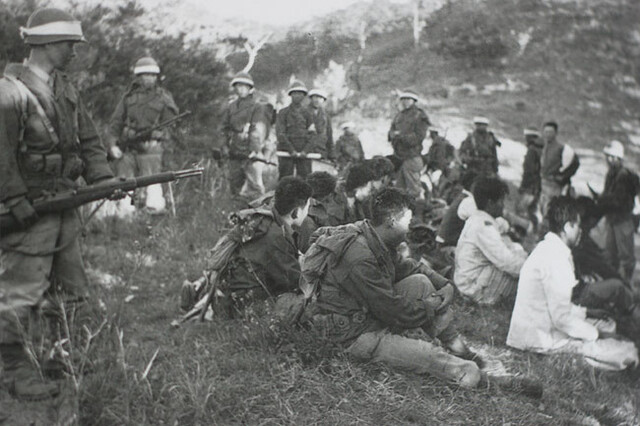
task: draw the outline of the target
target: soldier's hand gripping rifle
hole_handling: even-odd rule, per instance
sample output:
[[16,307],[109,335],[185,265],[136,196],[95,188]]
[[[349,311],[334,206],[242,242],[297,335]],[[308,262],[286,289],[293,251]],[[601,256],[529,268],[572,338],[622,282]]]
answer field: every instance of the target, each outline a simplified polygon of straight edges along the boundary
[[[91,202],[111,197],[116,191],[129,192],[138,188],[172,181],[185,178],[200,176],[204,169],[199,167],[185,170],[167,172],[134,178],[124,178],[114,179],[102,184],[91,185],[74,189],[51,194],[37,199],[32,202],[34,210],[40,215],[72,209]],[[21,226],[11,212],[0,213],[0,236],[20,230]]]
[[126,148],[141,142],[150,141],[153,131],[162,129],[175,123],[186,117],[192,113],[188,110],[186,111],[166,120],[137,133],[132,137],[118,142],[118,146],[123,150]]

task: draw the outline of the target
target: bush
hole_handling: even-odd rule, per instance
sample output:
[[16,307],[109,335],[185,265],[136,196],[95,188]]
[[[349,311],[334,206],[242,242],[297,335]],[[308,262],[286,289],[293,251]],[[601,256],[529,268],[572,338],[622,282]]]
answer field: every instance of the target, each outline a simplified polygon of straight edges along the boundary
[[486,66],[507,55],[511,43],[510,36],[502,31],[500,26],[494,16],[482,9],[482,3],[466,0],[454,4],[449,3],[432,15],[425,30],[429,40],[434,40],[431,44],[434,51],[442,55],[461,59],[468,60],[472,66]]

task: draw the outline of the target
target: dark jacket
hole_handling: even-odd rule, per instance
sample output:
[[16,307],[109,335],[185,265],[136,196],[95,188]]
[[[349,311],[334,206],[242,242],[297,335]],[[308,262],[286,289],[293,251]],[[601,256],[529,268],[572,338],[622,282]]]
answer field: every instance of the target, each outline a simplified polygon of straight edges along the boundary
[[521,184],[519,190],[520,193],[527,193],[536,196],[540,194],[541,188],[541,158],[542,148],[534,143],[529,143],[523,164],[523,171]]
[[320,228],[314,235],[313,242],[322,248],[332,252],[326,273],[320,282],[316,308],[320,314],[336,314],[353,319],[342,330],[336,338],[341,341],[348,341],[355,338],[361,333],[388,327],[406,329],[422,327],[432,320],[435,314],[432,308],[422,300],[413,300],[397,293],[394,288],[394,284],[411,274],[422,273],[428,277],[436,289],[444,287],[449,281],[426,266],[412,259],[404,259],[396,252],[387,248],[367,220],[335,228]]
[[492,132],[480,132],[474,129],[474,132],[470,133],[460,146],[459,151],[460,160],[468,169],[477,171],[480,175],[495,175],[498,171],[497,146],[501,145]]
[[252,146],[250,135],[255,125],[259,123],[264,123],[269,128],[272,124],[273,107],[269,104],[256,102],[252,94],[244,98],[239,98],[229,104],[228,108],[225,110],[222,121],[222,131],[225,137],[225,141],[229,148],[230,157],[239,159],[246,158],[252,151],[256,151],[261,147],[257,146]]
[[623,167],[618,169],[610,168],[605,179],[605,187],[603,192],[598,199],[597,204],[601,211],[611,223],[617,223],[630,218],[634,207],[634,198],[640,188],[640,182],[637,174],[626,168]]
[[[422,143],[426,135],[427,129],[431,123],[426,113],[421,109],[414,105],[409,108],[403,110],[397,113],[392,122],[388,135],[388,140],[392,145],[394,149],[394,154],[403,160],[415,157],[420,156],[423,148]],[[394,135],[395,132],[399,132],[399,135]]]
[[254,237],[249,241],[240,245],[237,249],[229,265],[227,281],[231,291],[244,290],[266,287],[271,295],[276,295],[297,288],[300,276],[300,267],[298,261],[298,249],[295,243],[291,228],[285,224],[275,209],[260,211],[254,229]]
[[446,210],[445,212],[437,233],[437,241],[444,246],[456,246],[465,224],[465,221],[460,218],[457,213],[458,208],[463,199],[469,196],[468,194],[464,192],[460,194]]
[[447,172],[449,168],[449,164],[455,159],[455,149],[448,140],[437,135],[432,139],[432,144],[426,156],[427,170],[439,170],[443,172]]
[[317,229],[322,227],[343,225],[350,222],[351,217],[348,210],[347,199],[341,194],[335,192],[320,200],[311,199],[311,202],[308,214],[298,232],[298,246],[302,254],[306,252],[310,244],[310,240],[311,236]]
[[[69,183],[80,175],[89,183],[113,176],[106,154],[95,127],[77,91],[66,75],[57,71],[53,73],[53,89],[47,82],[42,80],[29,68],[20,64],[8,64],[4,74],[13,76],[25,84],[39,101],[51,123],[59,140],[57,146],[52,140],[36,110],[34,103],[29,100],[27,110],[22,117],[22,98],[16,86],[5,78],[0,79],[0,203],[12,198],[28,195],[31,199],[41,195],[43,190],[60,190],[70,187],[65,182]],[[43,155],[48,157],[48,161],[43,161]],[[19,136],[23,132],[22,143]],[[58,164],[53,164],[56,157]],[[68,167],[73,164],[78,167]]]
[[310,134],[311,143],[312,147],[310,152],[320,153],[323,158],[334,159],[335,157],[333,135],[331,119],[324,108],[314,108],[313,106],[309,106],[309,110],[312,116],[316,131],[315,134]]
[[337,140],[335,148],[337,160],[340,167],[344,167],[348,164],[360,161],[364,159],[364,152],[360,139],[353,133],[349,132],[345,132]]
[[276,123],[276,131],[278,143],[278,149],[292,153],[297,152],[301,152],[305,153],[312,152],[312,146],[310,142],[311,133],[309,129],[314,122],[313,117],[309,109],[300,104],[296,104],[292,104],[282,109],[278,113]]

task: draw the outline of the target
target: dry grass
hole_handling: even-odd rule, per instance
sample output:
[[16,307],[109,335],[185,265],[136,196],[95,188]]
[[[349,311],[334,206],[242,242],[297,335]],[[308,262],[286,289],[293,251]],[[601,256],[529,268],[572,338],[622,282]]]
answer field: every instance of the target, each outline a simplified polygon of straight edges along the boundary
[[[542,402],[508,393],[493,386],[473,390],[461,389],[434,379],[389,370],[383,366],[358,364],[346,358],[337,348],[325,345],[312,331],[284,329],[272,320],[269,306],[246,313],[245,318],[188,324],[176,330],[168,324],[178,315],[179,286],[184,279],[199,276],[208,249],[213,245],[231,201],[223,196],[215,199],[199,191],[196,182],[181,190],[197,195],[183,198],[176,218],[138,218],[129,224],[122,222],[104,223],[86,237],[86,260],[91,267],[122,277],[124,284],[107,289],[95,284],[96,306],[101,299],[106,309],[98,312],[92,322],[108,321],[88,352],[90,366],[81,383],[81,404],[82,424],[108,425],[307,424],[430,424],[464,425],[475,424],[639,424],[640,384],[637,373],[607,373],[596,371],[575,357],[545,357],[506,350],[504,345],[510,313],[508,306],[489,309],[460,303],[456,305],[458,326],[473,346],[495,354],[511,372],[534,376],[546,385]],[[123,300],[132,293],[136,297],[128,303]]]

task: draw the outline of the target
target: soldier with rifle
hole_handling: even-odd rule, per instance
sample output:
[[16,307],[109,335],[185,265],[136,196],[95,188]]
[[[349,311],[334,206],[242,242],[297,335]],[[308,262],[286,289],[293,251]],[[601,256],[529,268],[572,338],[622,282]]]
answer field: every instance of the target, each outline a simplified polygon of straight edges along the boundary
[[65,306],[76,305],[85,300],[88,284],[78,240],[80,221],[76,209],[68,208],[57,211],[38,211],[32,201],[46,194],[71,188],[77,178],[82,177],[90,184],[100,185],[113,179],[105,150],[80,96],[64,71],[75,55],[75,44],[85,41],[80,22],[60,9],[47,8],[34,11],[21,33],[30,50],[29,57],[21,64],[9,63],[0,82],[0,200],[10,219],[21,227],[10,233],[3,227],[0,231],[0,350],[3,363],[2,378],[15,398],[33,400],[50,398],[59,393],[58,383],[45,381],[25,350],[25,343],[37,337],[36,324],[46,298],[64,302]]
[[[178,115],[178,109],[170,92],[158,85],[159,67],[156,61],[150,57],[143,57],[136,62],[133,70],[135,78],[118,104],[111,118],[110,131],[110,154],[117,160],[116,169],[117,176],[129,178],[136,176],[159,173],[162,168],[162,156],[171,137],[168,126],[159,129],[158,124],[165,122]],[[152,214],[164,213],[166,205],[161,184],[147,187],[142,196],[144,207]]]

